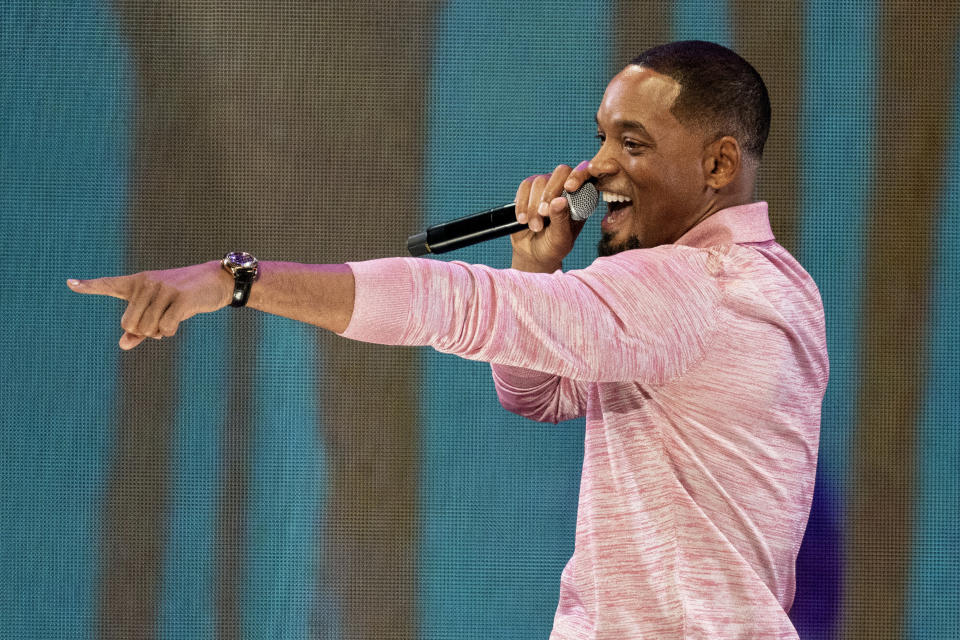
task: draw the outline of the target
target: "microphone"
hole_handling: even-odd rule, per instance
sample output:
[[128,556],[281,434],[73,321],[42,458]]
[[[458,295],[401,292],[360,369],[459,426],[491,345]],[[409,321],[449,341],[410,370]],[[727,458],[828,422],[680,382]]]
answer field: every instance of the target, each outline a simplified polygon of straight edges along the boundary
[[[425,231],[409,236],[407,242],[407,248],[412,256],[420,256],[430,253],[443,253],[488,240],[512,234],[523,229],[527,229],[529,225],[516,222],[515,203],[505,205],[429,227]],[[567,199],[572,219],[579,221],[588,219],[598,205],[599,193],[593,181],[587,181],[577,191],[570,193],[563,191],[562,195]],[[544,227],[549,226],[550,218],[543,218]]]

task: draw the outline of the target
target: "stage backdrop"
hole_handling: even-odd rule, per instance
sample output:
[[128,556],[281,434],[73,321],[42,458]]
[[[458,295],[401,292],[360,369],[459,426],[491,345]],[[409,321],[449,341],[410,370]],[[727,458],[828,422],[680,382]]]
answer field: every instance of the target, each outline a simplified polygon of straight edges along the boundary
[[[499,408],[486,365],[422,350],[362,345],[283,319],[231,308],[189,321],[175,338],[119,351],[121,301],[72,295],[63,280],[190,264],[243,248],[265,259],[328,263],[405,254],[405,237],[426,225],[510,200],[520,178],[593,155],[594,113],[608,79],[639,51],[672,39],[701,38],[733,46],[758,68],[772,93],[773,123],[757,197],[769,202],[775,234],[817,280],[825,305],[832,372],[824,406],[816,498],[798,564],[798,593],[791,615],[802,638],[945,638],[960,635],[960,399],[960,246],[960,82],[957,1],[575,1],[338,2],[3,0],[0,17],[0,638],[545,638],[552,623],[561,569],[572,551],[584,423],[536,424]],[[443,257],[509,266],[507,239]],[[566,268],[586,266],[593,258],[599,223],[589,222]]]

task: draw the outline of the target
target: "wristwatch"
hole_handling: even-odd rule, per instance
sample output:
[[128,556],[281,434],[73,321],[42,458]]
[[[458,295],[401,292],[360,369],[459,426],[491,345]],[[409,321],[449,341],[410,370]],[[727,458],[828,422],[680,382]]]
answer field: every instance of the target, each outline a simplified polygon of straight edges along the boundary
[[241,307],[245,305],[249,297],[252,284],[259,276],[259,264],[257,258],[247,252],[239,251],[233,251],[226,254],[222,261],[223,268],[234,276],[235,287],[230,305],[234,307]]

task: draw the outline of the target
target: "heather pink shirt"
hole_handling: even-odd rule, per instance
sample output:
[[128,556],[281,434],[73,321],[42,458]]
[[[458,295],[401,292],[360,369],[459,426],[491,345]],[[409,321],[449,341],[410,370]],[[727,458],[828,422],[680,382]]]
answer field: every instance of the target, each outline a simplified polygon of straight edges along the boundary
[[563,571],[552,639],[797,638],[787,614],[794,596],[796,558],[810,509],[816,466],[821,404],[828,376],[823,309],[816,285],[796,260],[773,239],[764,201],[718,211],[685,234],[676,244],[600,257],[584,270],[539,274],[415,258],[394,258],[350,264],[356,278],[356,307],[344,337],[387,344],[426,345],[467,358],[492,362],[497,393],[504,408],[535,420],[554,422],[586,415],[586,435],[574,554]]

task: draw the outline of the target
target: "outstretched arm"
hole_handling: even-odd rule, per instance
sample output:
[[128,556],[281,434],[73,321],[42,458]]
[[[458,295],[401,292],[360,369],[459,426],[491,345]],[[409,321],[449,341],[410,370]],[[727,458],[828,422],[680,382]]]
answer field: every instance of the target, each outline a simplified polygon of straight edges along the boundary
[[[126,300],[128,304],[120,323],[124,332],[118,345],[126,351],[135,347],[148,337],[158,339],[175,335],[180,322],[198,314],[215,311],[229,304],[234,285],[233,277],[222,268],[220,260],[181,268],[86,280],[67,280],[68,287],[79,293],[107,295]],[[260,262],[260,278],[252,287],[247,306],[342,333],[348,326],[354,307],[354,276],[346,264],[312,265],[283,262]]]
[[[219,260],[175,269],[149,271],[123,276],[85,280],[69,279],[66,284],[75,292],[113,296],[129,302],[120,324],[123,330],[118,346],[126,350],[136,347],[147,337],[158,339],[173,336],[181,322],[197,314],[215,311],[229,304],[234,285],[232,276],[222,268]],[[350,267],[345,264],[315,265],[284,262],[260,262],[260,278],[252,287],[247,306],[342,333],[348,326],[353,313],[355,280]],[[559,197],[565,178],[571,191],[579,188],[587,176],[584,163],[575,170],[562,165],[550,176],[534,176],[522,183],[518,191],[517,210],[523,222],[529,221],[532,229],[544,231],[542,220],[537,214],[537,206],[543,201],[552,203],[548,213],[555,223],[548,233],[521,232],[514,235],[514,268],[550,273],[569,250],[583,223],[570,221],[565,199]],[[540,213],[546,217],[548,209],[543,208]]]
[[[724,293],[720,280],[710,275],[705,252],[654,249],[601,258],[585,270],[545,274],[415,258],[389,258],[337,265],[264,264],[262,279],[253,284],[250,303],[258,309],[336,331],[347,338],[382,344],[426,346],[469,359],[513,366],[581,381],[636,381],[661,382],[676,376],[697,360],[718,324],[717,307]],[[114,296],[130,302],[121,322],[124,332],[120,347],[130,350],[147,337],[172,336],[183,319],[226,306],[233,286],[215,261],[195,266],[73,283],[75,290]]]

